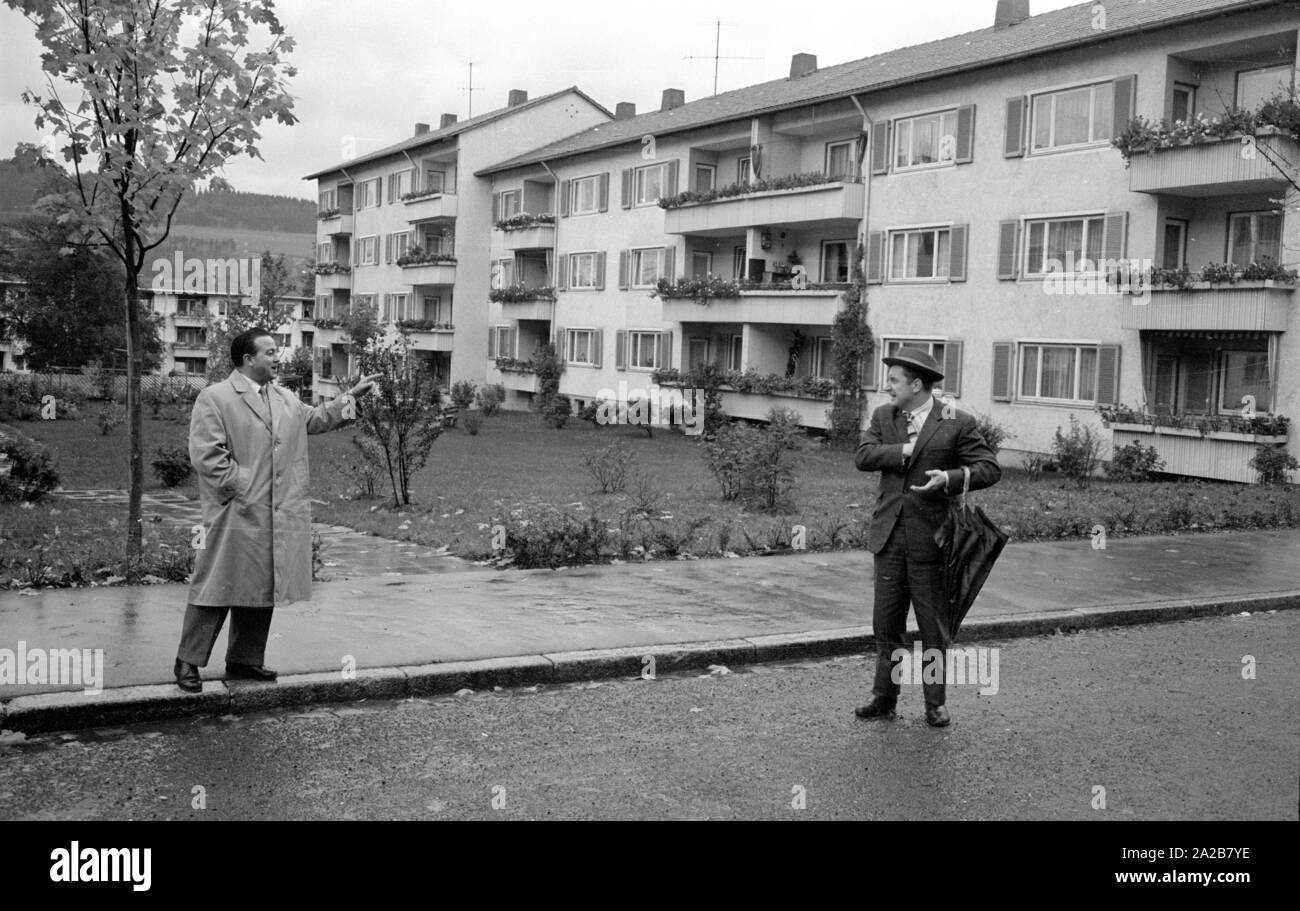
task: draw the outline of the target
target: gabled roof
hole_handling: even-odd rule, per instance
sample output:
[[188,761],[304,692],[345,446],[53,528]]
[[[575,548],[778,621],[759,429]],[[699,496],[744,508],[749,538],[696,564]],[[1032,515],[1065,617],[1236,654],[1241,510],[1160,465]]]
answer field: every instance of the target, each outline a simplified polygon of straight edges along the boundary
[[419,134],[374,152],[350,159],[340,164],[306,175],[304,180],[313,180],[325,175],[335,173],[345,168],[352,168],[402,152],[450,138],[464,132],[511,115],[523,112],[568,93],[575,93],[612,119],[614,114],[576,86],[570,87],[523,102],[515,106],[497,109],[456,123],[448,127]]
[[663,135],[946,76],[1058,50],[1111,40],[1133,34],[1254,8],[1295,4],[1294,0],[1105,0],[1106,29],[1093,28],[1095,2],[1088,2],[1035,16],[1007,28],[987,28],[908,47],[817,70],[809,75],[757,84],[685,104],[670,111],[654,111],[629,119],[602,124],[475,172],[480,176],[641,140],[645,134]]

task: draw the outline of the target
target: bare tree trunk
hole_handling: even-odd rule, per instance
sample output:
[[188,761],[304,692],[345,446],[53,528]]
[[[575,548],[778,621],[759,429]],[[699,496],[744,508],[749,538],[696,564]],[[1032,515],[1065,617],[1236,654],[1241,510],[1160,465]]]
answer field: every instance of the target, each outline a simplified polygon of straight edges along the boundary
[[142,489],[143,485],[142,418],[140,388],[140,379],[143,368],[143,349],[138,287],[139,268],[136,264],[135,236],[129,225],[124,205],[124,255],[126,272],[125,299],[127,314],[127,364],[126,387],[130,452],[130,471],[127,540],[127,564],[129,572],[140,565],[142,550]]

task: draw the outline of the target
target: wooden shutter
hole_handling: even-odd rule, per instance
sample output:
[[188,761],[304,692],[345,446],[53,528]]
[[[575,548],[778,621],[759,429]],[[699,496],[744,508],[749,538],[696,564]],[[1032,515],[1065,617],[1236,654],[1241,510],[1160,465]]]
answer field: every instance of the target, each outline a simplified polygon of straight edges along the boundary
[[559,210],[561,217],[567,217],[570,213],[570,187],[571,181],[567,179],[560,180],[559,197]]
[[599,368],[603,366],[603,328],[596,328],[591,335],[591,358],[595,367]]
[[867,248],[867,269],[866,280],[868,284],[880,284],[883,280],[883,272],[885,232],[869,232]]
[[1013,397],[1014,381],[1014,341],[993,342],[992,379],[991,398],[995,401],[1011,401]]
[[670,198],[676,195],[678,191],[679,171],[679,161],[675,159],[668,162],[667,173],[662,194],[663,198]]
[[658,338],[657,365],[658,369],[667,369],[671,367],[672,359],[672,348],[673,334],[670,330],[660,334]]
[[595,258],[594,275],[595,288],[602,291],[605,287],[606,253],[602,251],[597,253]]
[[376,206],[382,206],[384,201],[383,196],[383,183],[382,178],[374,178],[375,188],[375,196]]
[[506,350],[505,355],[512,358],[517,358],[517,328],[511,326],[506,333]]
[[566,255],[557,254],[556,287],[557,291],[564,291],[568,289],[568,285],[570,268],[570,257]]
[[567,363],[568,357],[567,330],[561,326],[555,329],[555,345],[558,359],[560,363]]
[[663,267],[664,277],[670,282],[674,281],[675,277],[675,247],[665,247]]
[[1136,74],[1114,80],[1113,85],[1114,92],[1112,138],[1119,137],[1133,118],[1135,109]]
[[497,355],[496,340],[497,342],[497,332],[495,327],[490,326],[488,329],[489,336],[488,340],[487,355],[490,358],[495,358]]
[[950,340],[945,342],[943,369],[945,375],[942,384],[943,391],[956,397],[961,395],[961,379],[963,342]]
[[360,239],[359,237],[353,240],[353,247],[352,260],[351,264],[354,268],[360,264]]
[[1006,114],[1004,144],[1004,158],[1022,157],[1025,153],[1025,143],[1026,123],[1028,111],[1028,98],[1024,96],[1018,96],[1006,100]]
[[619,254],[619,273],[618,286],[620,290],[627,290],[630,286],[629,276],[630,262],[630,251],[626,250],[622,250]]
[[[1103,259],[1109,261],[1109,265],[1113,268],[1125,257],[1126,249],[1126,233],[1128,212],[1107,213],[1104,219],[1103,224],[1102,253]],[[1095,264],[1099,270],[1103,264]]]
[[600,175],[598,182],[598,210],[603,213],[608,211],[609,186],[609,173],[606,172]]
[[631,208],[633,203],[632,197],[634,184],[633,177],[633,169],[623,169],[622,174],[621,197],[621,207],[625,209]]
[[973,144],[976,108],[973,104],[957,108],[957,130],[955,154],[955,163],[960,164],[973,162]]
[[1120,345],[1102,345],[1098,349],[1095,403],[1099,406],[1112,406],[1119,403],[1120,374]]
[[1014,280],[1018,276],[1020,228],[1020,220],[1005,220],[1000,223],[999,228],[998,266],[997,278],[1001,280]]
[[393,240],[394,240],[393,234],[384,234],[385,246],[385,263],[392,263]]
[[889,173],[890,157],[889,139],[891,125],[889,121],[884,121],[873,125],[871,137],[871,175],[885,174]]
[[616,330],[615,361],[616,370],[622,370],[626,369],[627,356],[626,358],[627,334],[626,330]]
[[492,219],[494,224],[502,220],[502,192],[496,192],[492,194]]
[[949,280],[953,282],[966,282],[966,276],[968,225],[962,224],[952,226],[950,230],[950,251]]

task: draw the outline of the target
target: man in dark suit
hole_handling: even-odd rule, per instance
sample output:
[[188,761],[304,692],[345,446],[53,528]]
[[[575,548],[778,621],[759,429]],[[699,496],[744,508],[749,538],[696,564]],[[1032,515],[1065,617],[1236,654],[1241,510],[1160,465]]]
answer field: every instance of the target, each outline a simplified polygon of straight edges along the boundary
[[[996,456],[979,433],[973,416],[937,401],[931,390],[944,375],[935,359],[922,349],[904,347],[882,361],[889,366],[887,388],[891,402],[876,409],[855,458],[859,471],[881,471],[880,489],[870,530],[868,549],[875,554],[873,627],[878,655],[871,700],[855,711],[860,718],[893,718],[900,687],[894,678],[895,649],[908,650],[904,638],[909,601],[913,606],[926,655],[946,655],[950,640],[944,616],[946,593],[943,555],[933,536],[948,516],[950,496],[962,493],[964,466],[970,469],[970,490],[991,487],[1001,476]],[[934,682],[923,682],[927,723],[939,727],[950,724],[941,667]]]

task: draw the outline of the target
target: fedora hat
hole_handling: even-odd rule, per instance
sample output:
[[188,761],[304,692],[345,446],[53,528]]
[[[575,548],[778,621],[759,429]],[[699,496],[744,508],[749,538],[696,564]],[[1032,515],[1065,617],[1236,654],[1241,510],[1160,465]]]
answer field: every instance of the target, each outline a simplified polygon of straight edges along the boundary
[[928,353],[920,349],[911,347],[904,347],[897,350],[894,355],[882,358],[883,363],[893,366],[903,366],[912,369],[927,380],[936,381],[942,380],[944,375],[937,361]]

